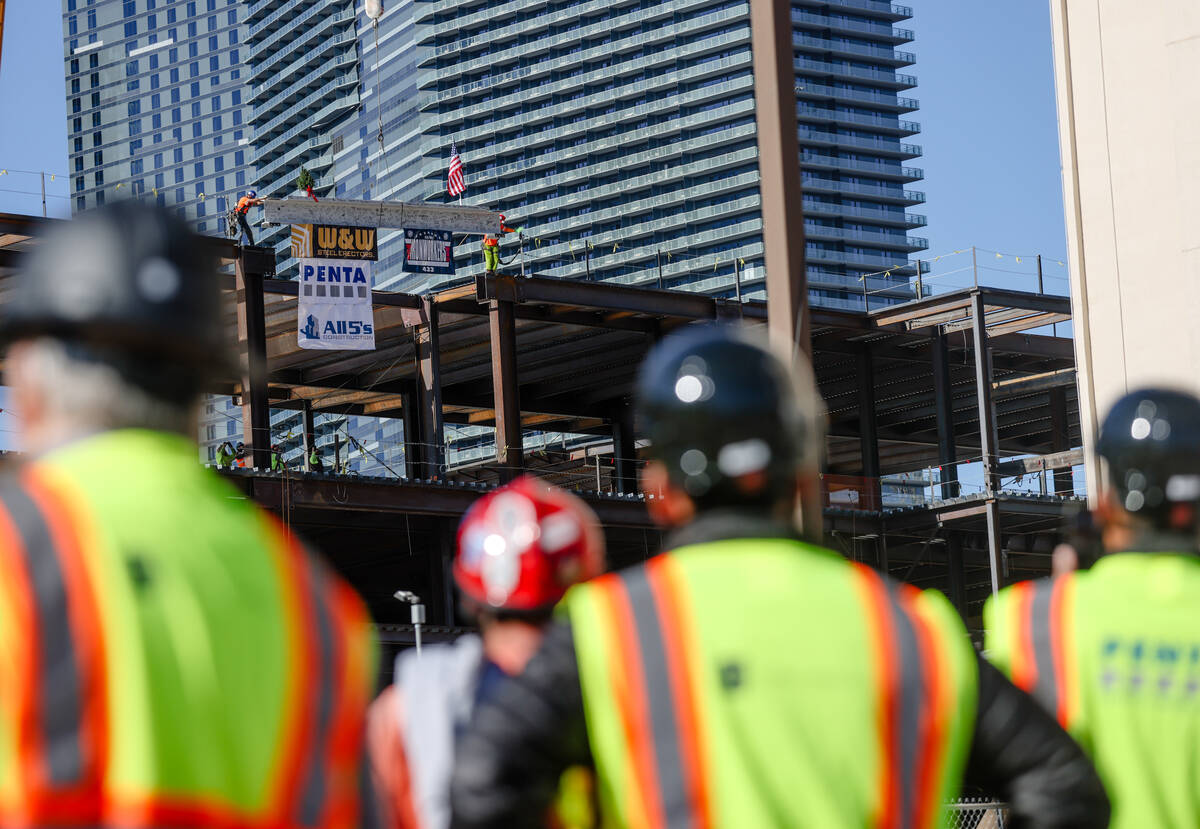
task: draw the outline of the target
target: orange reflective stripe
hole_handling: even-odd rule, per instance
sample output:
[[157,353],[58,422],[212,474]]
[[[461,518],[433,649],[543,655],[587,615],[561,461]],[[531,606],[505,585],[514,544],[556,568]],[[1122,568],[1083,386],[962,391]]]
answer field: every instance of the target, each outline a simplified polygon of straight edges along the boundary
[[911,620],[916,631],[921,654],[921,667],[924,677],[922,685],[924,689],[921,734],[912,826],[917,827],[931,826],[940,808],[940,779],[949,748],[947,733],[953,706],[953,690],[946,666],[947,656],[941,651],[945,646],[929,619],[919,612],[916,605],[919,593],[915,588],[906,585],[900,589],[900,595],[905,601],[905,611]]
[[[708,789],[710,767],[702,720],[697,711],[698,678],[691,675],[690,666],[694,664],[697,653],[694,621],[689,604],[689,595],[674,557],[662,554],[646,563],[645,572],[657,609],[664,647],[665,663],[656,669],[668,672],[678,743],[678,755],[686,789],[685,797],[690,809],[689,824],[704,829],[714,825]],[[656,668],[648,664],[643,667],[646,674]]]
[[1063,728],[1070,728],[1077,720],[1079,702],[1077,653],[1074,643],[1074,610],[1076,583],[1073,573],[1059,579],[1062,583],[1052,612],[1056,621],[1055,636],[1055,664],[1059,687],[1058,719]]
[[1031,692],[1038,680],[1038,668],[1032,640],[1031,617],[1033,594],[1033,585],[1029,582],[1021,582],[1009,588],[1011,607],[1007,621],[1011,626],[1010,634],[1012,643],[1011,670],[1011,677],[1014,684],[1026,692]]
[[19,807],[29,821],[91,821],[97,814],[98,793],[107,761],[107,690],[103,641],[93,587],[83,559],[82,541],[95,535],[78,527],[83,517],[70,493],[59,493],[34,467],[27,470],[18,481],[9,481],[0,492],[6,514],[5,531],[9,545],[6,568],[15,578],[16,610],[29,624],[24,647],[19,645],[17,695],[14,709],[20,783]]
[[614,573],[603,576],[593,582],[598,605],[603,608],[615,640],[614,647],[609,649],[609,669],[616,706],[621,718],[627,750],[627,801],[624,805],[629,829],[645,829],[665,825],[655,772],[652,731],[645,694],[645,683],[641,673],[641,656],[629,598],[619,575]]
[[942,642],[937,631],[918,608],[920,593],[914,587],[892,583],[863,564],[854,564],[855,586],[867,614],[869,644],[877,682],[880,761],[877,802],[871,824],[878,827],[921,827],[933,825],[940,803],[940,777],[948,752],[947,733],[952,689],[943,661]]
[[879,797],[870,825],[884,829],[897,825],[902,813],[896,807],[899,803],[900,788],[897,778],[899,754],[895,724],[897,715],[895,699],[898,682],[895,650],[892,644],[894,639],[885,585],[879,575],[865,565],[856,562],[853,566],[856,577],[853,583],[866,612],[868,639],[880,700],[877,710],[877,726],[881,760],[877,782]]

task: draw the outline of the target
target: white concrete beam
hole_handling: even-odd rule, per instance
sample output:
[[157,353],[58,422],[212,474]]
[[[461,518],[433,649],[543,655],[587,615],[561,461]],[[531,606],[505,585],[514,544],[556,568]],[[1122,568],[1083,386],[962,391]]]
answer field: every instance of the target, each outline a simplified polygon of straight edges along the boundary
[[328,199],[317,202],[307,199],[264,199],[263,207],[265,221],[281,224],[324,224],[387,228],[429,229],[465,233],[498,233],[500,229],[500,214],[486,208],[451,205],[355,200],[342,200]]

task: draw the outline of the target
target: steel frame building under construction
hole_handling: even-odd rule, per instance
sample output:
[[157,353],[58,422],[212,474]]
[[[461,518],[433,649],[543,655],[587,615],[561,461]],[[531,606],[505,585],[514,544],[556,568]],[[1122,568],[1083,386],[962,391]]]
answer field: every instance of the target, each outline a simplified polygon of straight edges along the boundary
[[[764,322],[766,305],[673,292],[541,278],[481,275],[469,286],[424,296],[375,291],[377,350],[370,352],[305,351],[296,345],[296,283],[269,278],[271,251],[213,240],[236,274],[222,276],[230,333],[236,332],[244,373],[212,391],[237,395],[243,410],[244,441],[254,447],[255,469],[229,472],[239,486],[325,552],[365,595],[387,640],[408,641],[403,608],[390,598],[402,586],[427,598],[434,635],[453,632],[455,617],[448,569],[457,519],[480,492],[525,470],[582,491],[604,523],[614,567],[650,557],[661,543],[636,486],[637,444],[629,399],[637,365],[656,339],[678,327],[705,321]],[[825,487],[825,533],[830,546],[915,584],[944,590],[976,629],[982,602],[996,585],[1044,573],[1074,491],[1070,477],[1080,439],[1071,340],[1030,332],[1071,316],[1067,298],[979,287],[958,290],[865,314],[821,309],[812,311],[813,366],[829,412]],[[307,423],[320,411],[403,419],[405,467],[384,478],[269,471],[268,452],[271,408],[299,409]],[[494,426],[498,449],[487,461],[447,468],[443,432],[447,422]],[[879,476],[930,466],[943,470],[928,499],[904,508],[885,508],[880,499]],[[38,219],[0,216],[0,293],[14,272],[21,252],[36,243]],[[602,437],[588,448],[558,452],[523,449],[524,434],[535,429]],[[1056,467],[1049,493],[1006,492],[1003,478]],[[982,486],[958,481],[957,465],[983,460]]]

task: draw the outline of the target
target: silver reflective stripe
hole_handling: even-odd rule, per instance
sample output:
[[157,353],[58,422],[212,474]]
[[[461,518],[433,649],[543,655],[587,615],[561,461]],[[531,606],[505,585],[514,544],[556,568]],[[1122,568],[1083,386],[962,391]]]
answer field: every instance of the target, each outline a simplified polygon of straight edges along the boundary
[[84,773],[84,757],[81,738],[83,716],[81,670],[69,622],[69,606],[64,575],[58,554],[54,547],[48,524],[32,497],[16,483],[9,481],[0,488],[0,498],[10,515],[22,543],[23,562],[32,588],[38,627],[37,640],[39,667],[36,686],[41,702],[41,726],[50,781],[54,786],[68,786],[81,781]]
[[328,758],[330,757],[335,686],[333,651],[335,631],[327,601],[326,582],[322,568],[309,555],[302,553],[306,560],[304,566],[308,569],[311,611],[317,634],[316,642],[309,642],[308,646],[315,649],[315,680],[317,684],[312,712],[313,720],[311,727],[312,739],[308,747],[309,755],[304,761],[307,767],[303,775],[303,789],[300,794],[299,824],[303,826],[319,826],[322,820],[328,785]]
[[915,812],[915,777],[919,762],[919,730],[924,701],[933,689],[926,689],[919,641],[914,623],[901,604],[897,585],[888,583],[888,606],[895,638],[895,653],[898,671],[892,735],[896,750],[897,798],[894,811],[901,816],[900,826],[911,826]]
[[638,567],[620,574],[631,603],[641,654],[642,670],[645,682],[648,711],[652,727],[656,775],[667,827],[673,829],[693,826],[695,822],[687,782],[684,776],[684,763],[695,758],[683,758],[664,640],[656,602],[644,567]]
[[1057,716],[1058,706],[1058,684],[1055,669],[1052,641],[1052,629],[1054,621],[1051,616],[1053,594],[1056,580],[1040,580],[1033,583],[1033,596],[1030,602],[1029,634],[1032,645],[1037,678],[1031,695],[1052,715]]

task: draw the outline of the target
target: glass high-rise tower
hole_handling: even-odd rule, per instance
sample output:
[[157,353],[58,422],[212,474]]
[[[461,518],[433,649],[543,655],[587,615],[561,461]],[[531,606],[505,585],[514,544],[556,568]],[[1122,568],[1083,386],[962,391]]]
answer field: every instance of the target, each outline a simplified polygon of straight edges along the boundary
[[[683,288],[730,296],[737,274],[745,296],[762,296],[764,282],[748,2],[742,0],[424,0],[415,3],[420,101],[427,196],[443,200],[446,162],[452,142],[462,155],[468,186],[467,203],[494,206],[527,231],[527,266],[547,275]],[[864,273],[872,292],[894,286],[894,297],[910,296],[908,254],[924,249],[926,240],[906,234],[925,220],[906,209],[923,201],[923,194],[905,188],[923,174],[906,163],[921,154],[908,140],[920,127],[903,116],[919,106],[903,94],[917,79],[901,72],[915,57],[895,47],[913,39],[913,32],[892,25],[912,15],[910,8],[876,0],[792,0],[793,39],[810,287],[814,304],[861,309]],[[458,252],[463,266],[479,255],[472,245]]]
[[245,52],[240,3],[235,0],[63,0],[63,23],[67,116],[73,211],[77,212],[117,198],[135,195],[180,208],[202,233],[223,234],[225,212],[255,174],[244,115]]

